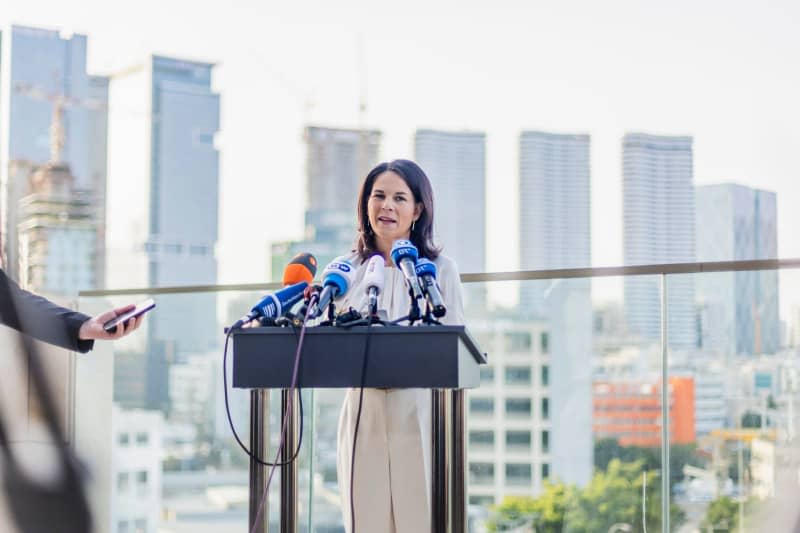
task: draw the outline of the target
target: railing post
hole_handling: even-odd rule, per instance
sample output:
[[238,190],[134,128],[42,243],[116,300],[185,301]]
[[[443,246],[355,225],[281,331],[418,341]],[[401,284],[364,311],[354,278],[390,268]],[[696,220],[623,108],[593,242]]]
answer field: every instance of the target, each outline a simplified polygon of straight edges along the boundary
[[282,389],[281,394],[282,418],[289,414],[286,424],[286,431],[284,443],[280,455],[280,463],[290,463],[280,467],[280,533],[296,533],[297,527],[297,461],[290,461],[297,447],[297,408],[296,389]]
[[[265,494],[265,489],[267,478],[267,468],[258,463],[251,458],[249,472],[250,491],[249,514],[249,530],[253,533],[268,533],[269,512],[268,498]],[[267,457],[268,450],[269,408],[269,390],[255,389],[250,391],[250,448],[253,454],[263,460]],[[257,514],[259,519],[256,525]],[[261,505],[263,497],[263,508]]]
[[662,437],[662,463],[661,467],[662,495],[661,501],[662,523],[662,532],[666,533],[670,532],[670,518],[669,514],[670,504],[670,447],[669,398],[668,349],[668,315],[667,292],[667,274],[661,273],[661,376],[662,382],[661,399]]
[[467,529],[466,502],[466,464],[465,441],[465,393],[463,389],[454,389],[451,394],[451,469],[451,520],[453,533],[466,533]]
[[447,392],[441,389],[432,389],[432,414],[431,418],[432,428],[432,444],[431,451],[432,455],[431,498],[431,533],[447,533],[449,520],[448,486],[447,439],[448,428],[447,421]]

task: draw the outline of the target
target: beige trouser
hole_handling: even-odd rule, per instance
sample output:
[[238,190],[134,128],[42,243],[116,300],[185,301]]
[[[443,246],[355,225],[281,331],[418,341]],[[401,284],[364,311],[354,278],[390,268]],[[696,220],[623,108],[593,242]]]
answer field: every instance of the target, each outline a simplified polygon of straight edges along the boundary
[[[354,500],[356,533],[422,533],[430,531],[431,518],[430,493],[431,460],[430,391],[418,389],[365,389],[358,433],[355,461]],[[341,493],[345,531],[351,533],[350,490],[351,457],[359,394],[359,389],[349,389],[346,393],[339,421],[337,459],[338,482]]]

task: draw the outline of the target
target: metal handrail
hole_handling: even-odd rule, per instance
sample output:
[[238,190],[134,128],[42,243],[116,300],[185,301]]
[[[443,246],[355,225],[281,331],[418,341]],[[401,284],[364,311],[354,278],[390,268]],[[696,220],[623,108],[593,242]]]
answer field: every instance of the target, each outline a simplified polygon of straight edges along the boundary
[[[660,264],[602,267],[590,267],[474,273],[461,273],[461,281],[465,283],[540,280],[626,276],[686,274],[789,269],[800,268],[800,258],[789,258],[785,259],[774,259]],[[278,282],[220,285],[195,285],[164,287],[83,290],[78,293],[78,297],[98,297],[143,294],[157,295],[164,294],[179,294],[203,292],[223,292],[275,290],[283,285]]]

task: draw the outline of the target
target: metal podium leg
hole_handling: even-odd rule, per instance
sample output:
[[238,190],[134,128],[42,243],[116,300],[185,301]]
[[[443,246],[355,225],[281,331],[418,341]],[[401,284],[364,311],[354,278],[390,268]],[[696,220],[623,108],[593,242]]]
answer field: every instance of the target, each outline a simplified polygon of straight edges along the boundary
[[[267,457],[268,450],[269,408],[269,390],[255,389],[250,391],[250,448],[253,454],[262,459]],[[268,472],[267,467],[261,465],[251,458],[249,473],[250,488],[249,517],[249,530],[255,533],[268,533],[268,503],[266,498],[260,512],[257,526],[256,520],[266,484]]]
[[[280,487],[280,533],[297,533],[297,462],[293,460],[290,464],[280,467],[281,480]],[[291,415],[286,424],[286,434],[284,443],[279,460],[283,463],[290,461],[297,447],[297,424],[298,418],[297,409],[296,392],[288,389],[282,389],[281,393],[282,417],[291,408]]]
[[451,392],[451,426],[452,432],[451,439],[451,507],[452,529],[453,533],[466,533],[467,529],[466,502],[466,465],[465,442],[465,393],[463,389],[456,389]]
[[449,520],[448,488],[447,439],[448,428],[447,419],[447,392],[439,389],[432,389],[432,415],[431,419],[432,427],[432,457],[431,524],[431,533],[446,533],[450,530],[448,526]]

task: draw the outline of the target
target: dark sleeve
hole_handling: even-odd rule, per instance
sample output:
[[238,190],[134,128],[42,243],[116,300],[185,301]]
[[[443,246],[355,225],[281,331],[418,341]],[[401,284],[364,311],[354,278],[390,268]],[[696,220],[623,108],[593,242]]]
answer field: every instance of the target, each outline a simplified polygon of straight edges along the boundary
[[90,316],[59,306],[44,298],[23,290],[19,286],[6,276],[4,271],[0,269],[0,316],[0,323],[42,341],[67,349],[84,353],[92,349],[94,340],[80,340],[78,336],[80,327]]

